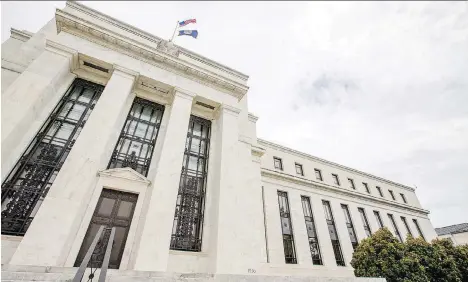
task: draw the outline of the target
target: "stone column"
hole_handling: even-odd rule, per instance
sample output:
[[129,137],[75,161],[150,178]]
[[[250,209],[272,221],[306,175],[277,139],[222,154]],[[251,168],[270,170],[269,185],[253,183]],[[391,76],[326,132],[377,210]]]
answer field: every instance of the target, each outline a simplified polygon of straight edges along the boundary
[[169,113],[169,120],[164,138],[157,171],[152,183],[152,192],[140,242],[137,253],[135,266],[135,270],[152,271],[166,271],[169,254],[170,241],[181,171],[185,144],[193,99],[195,95],[179,89],[176,89],[171,107],[166,109]]
[[77,58],[77,52],[74,50],[59,44],[48,41],[46,50],[36,59],[32,62],[26,70],[8,87],[2,95],[2,127],[1,131],[2,155],[2,180],[14,165],[26,147],[42,125],[45,120],[62,96],[75,77],[71,72],[73,59]]
[[17,265],[63,266],[66,260],[80,225],[97,180],[96,172],[106,167],[117,139],[111,142],[110,138],[115,138],[113,132],[120,130],[131,105],[128,100],[133,98],[131,93],[137,74],[115,65],[114,71],[101,96],[63,166],[46,197],[27,232],[19,246],[10,263]]

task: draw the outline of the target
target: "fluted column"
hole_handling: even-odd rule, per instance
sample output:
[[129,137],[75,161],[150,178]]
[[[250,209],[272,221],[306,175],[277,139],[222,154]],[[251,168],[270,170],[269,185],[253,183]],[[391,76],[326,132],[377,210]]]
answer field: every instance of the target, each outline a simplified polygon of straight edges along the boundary
[[153,186],[142,234],[135,265],[135,270],[156,271],[166,271],[169,254],[170,241],[177,197],[186,139],[193,99],[195,95],[186,91],[176,88],[172,105],[166,109],[169,119],[165,134],[156,174],[152,180]]

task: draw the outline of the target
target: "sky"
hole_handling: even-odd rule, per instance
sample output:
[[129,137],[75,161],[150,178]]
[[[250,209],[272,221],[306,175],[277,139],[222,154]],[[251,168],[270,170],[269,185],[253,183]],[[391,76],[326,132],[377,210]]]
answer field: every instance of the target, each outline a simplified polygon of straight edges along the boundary
[[[196,40],[188,36],[176,38],[175,43],[240,71],[250,76],[248,97],[249,111],[260,117],[257,123],[258,137],[416,188],[416,192],[423,207],[431,211],[430,218],[435,228],[468,221],[468,2],[290,2],[94,2],[80,2],[90,7],[163,38],[169,39],[178,20],[196,18],[199,36]],[[8,38],[10,27],[35,32],[54,16],[55,8],[63,8],[66,2],[19,2],[1,1],[1,30],[2,42]]]

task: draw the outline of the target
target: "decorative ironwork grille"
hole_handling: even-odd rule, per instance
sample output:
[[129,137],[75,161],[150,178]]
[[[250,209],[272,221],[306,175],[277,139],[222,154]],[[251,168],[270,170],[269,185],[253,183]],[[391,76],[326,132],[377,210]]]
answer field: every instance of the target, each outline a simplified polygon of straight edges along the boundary
[[395,222],[392,214],[388,214],[388,216],[391,222],[394,229],[395,235],[397,235],[398,238],[400,242],[403,242],[401,235],[397,227],[396,222]]
[[109,163],[108,168],[114,168],[129,167],[145,176],[147,176],[154,148],[158,134],[164,110],[164,106],[137,97],[134,99],[133,104],[122,129],[117,143]]
[[76,79],[59,102],[23,154],[2,185],[2,234],[20,236],[24,235],[61,168],[100,96],[104,87],[81,79]]
[[336,262],[337,266],[345,266],[344,258],[341,249],[334,221],[334,218],[331,210],[330,203],[327,201],[322,201],[324,209],[326,219],[333,249]]
[[306,227],[309,241],[309,245],[311,253],[312,259],[314,265],[322,265],[322,261],[320,251],[319,243],[313,215],[312,211],[309,197],[301,196],[301,198]]
[[293,233],[292,225],[291,223],[289,205],[287,193],[282,191],[277,191],[278,197],[280,215],[281,223],[283,238],[283,243],[285,258],[285,262],[288,264],[295,264],[297,263]]
[[360,212],[361,219],[363,223],[365,232],[368,238],[369,237],[370,237],[372,232],[370,228],[370,226],[368,222],[367,217],[363,208],[358,208],[359,214]]
[[342,204],[341,206],[344,214],[348,231],[353,249],[354,251],[357,247],[358,243],[358,241],[354,227],[349,211],[349,210],[347,205]]
[[422,232],[422,230],[421,230],[419,225],[416,219],[413,219],[413,222],[416,227],[416,228],[418,232],[420,237],[421,236],[426,242],[426,240]]
[[193,251],[197,252],[201,251],[204,210],[204,202],[210,141],[211,121],[191,115],[190,119],[185,148],[183,163],[173,225],[170,248],[176,250]]
[[383,228],[384,226],[382,220],[380,216],[380,213],[377,211],[375,211],[373,212],[376,218],[377,222],[379,226],[379,228]]

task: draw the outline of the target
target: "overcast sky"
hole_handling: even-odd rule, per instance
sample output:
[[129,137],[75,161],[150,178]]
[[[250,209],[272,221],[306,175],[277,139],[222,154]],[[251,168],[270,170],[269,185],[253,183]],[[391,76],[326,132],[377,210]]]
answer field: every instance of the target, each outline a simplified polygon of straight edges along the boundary
[[[411,186],[417,185],[417,194],[424,208],[431,210],[430,217],[435,228],[468,221],[468,3],[462,2],[269,2],[81,2],[91,7],[168,40],[172,34],[176,21],[196,17],[200,38],[181,37],[176,39],[175,43],[250,75],[249,110],[260,117],[257,128],[259,137],[323,158]],[[2,2],[2,42],[8,38],[10,27],[35,32],[54,15],[55,7],[64,8],[65,2]]]

